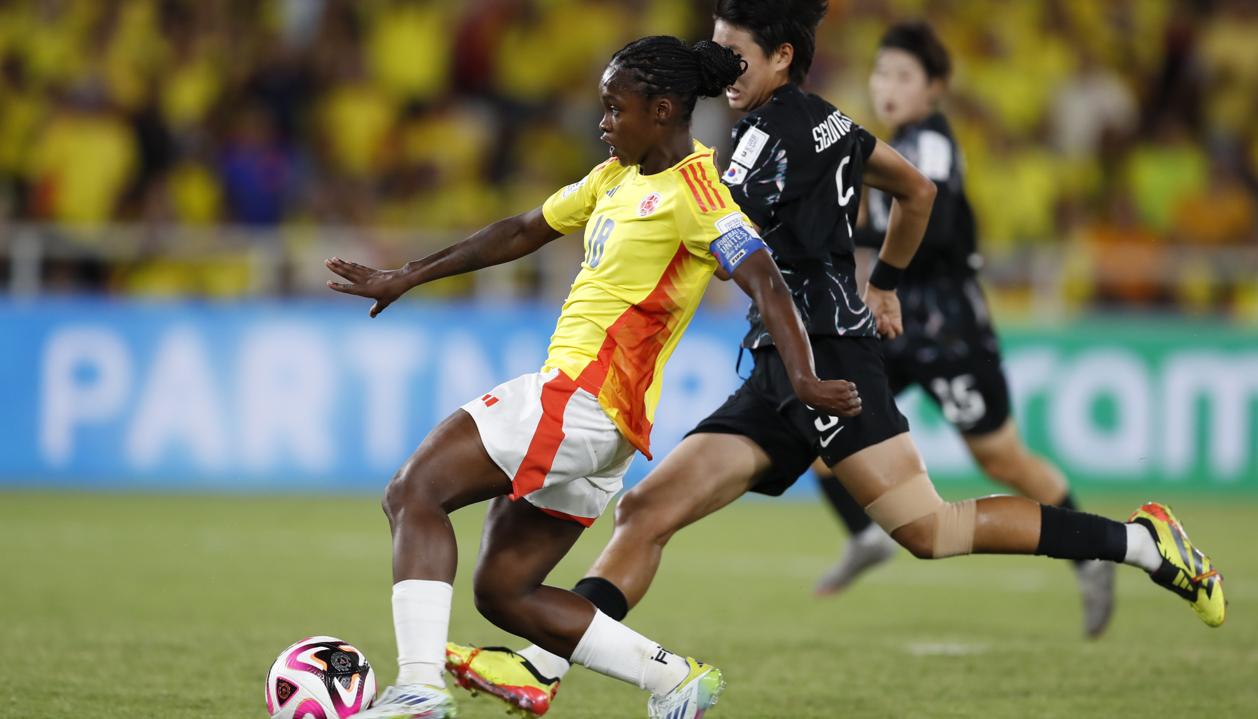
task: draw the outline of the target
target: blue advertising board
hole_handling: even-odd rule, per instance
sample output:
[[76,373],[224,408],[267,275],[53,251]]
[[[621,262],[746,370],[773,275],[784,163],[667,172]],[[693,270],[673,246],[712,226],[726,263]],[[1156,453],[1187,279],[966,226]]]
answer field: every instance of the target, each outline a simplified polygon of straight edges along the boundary
[[[436,422],[500,382],[540,368],[554,321],[555,307],[402,303],[371,320],[360,302],[252,302],[226,305],[65,300],[0,303],[0,388],[0,485],[215,491],[377,491]],[[1211,330],[1170,322],[1151,327],[1081,325],[1050,331],[1008,331],[1006,364],[1019,421],[1033,447],[1056,460],[1077,484],[1137,488],[1152,484],[1258,491],[1258,336],[1225,328]],[[657,461],[740,383],[734,365],[744,320],[735,314],[698,315],[667,368],[652,444]],[[947,483],[976,477],[962,443],[920,393],[909,393],[900,402],[936,481]],[[630,471],[629,484],[643,477],[653,464],[639,456]]]

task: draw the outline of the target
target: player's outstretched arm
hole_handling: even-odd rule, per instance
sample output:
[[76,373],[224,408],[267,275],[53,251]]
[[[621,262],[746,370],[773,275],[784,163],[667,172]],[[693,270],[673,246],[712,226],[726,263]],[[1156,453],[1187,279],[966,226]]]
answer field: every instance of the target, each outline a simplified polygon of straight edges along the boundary
[[758,307],[788,372],[796,395],[809,406],[840,416],[854,416],[860,413],[861,403],[857,389],[854,384],[845,380],[822,380],[817,377],[811,349],[803,323],[796,309],[787,285],[774,261],[767,251],[754,251],[737,265],[732,274],[732,278],[744,292],[750,296]]
[[865,302],[875,316],[880,334],[890,340],[903,332],[899,303],[894,291],[900,275],[912,259],[921,242],[929,222],[931,210],[937,190],[936,185],[890,146],[879,140],[866,165],[864,183],[887,193],[893,198],[885,240],[867,285]]
[[376,300],[369,314],[373,318],[411,288],[436,280],[508,262],[531,253],[562,235],[545,220],[541,207],[489,225],[463,240],[422,259],[409,262],[400,269],[380,270],[334,257],[324,261],[327,267],[348,282],[328,282],[329,288],[342,293],[366,297]]

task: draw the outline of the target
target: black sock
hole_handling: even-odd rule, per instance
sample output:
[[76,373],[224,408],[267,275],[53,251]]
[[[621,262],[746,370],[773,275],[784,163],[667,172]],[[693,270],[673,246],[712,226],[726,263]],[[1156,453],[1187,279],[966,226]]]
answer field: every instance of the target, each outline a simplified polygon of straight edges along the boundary
[[855,536],[870,526],[872,522],[861,505],[854,500],[838,479],[832,475],[818,478],[819,484],[828,502],[832,506],[851,535]]
[[1041,534],[1035,554],[1063,559],[1082,560],[1098,559],[1120,562],[1125,558],[1127,548],[1126,527],[1121,523],[1095,515],[1041,504]]
[[623,620],[629,611],[627,600],[624,595],[612,582],[600,577],[584,577],[573,587],[573,592],[586,598],[602,612],[614,620],[619,621]]
[[[1057,507],[1065,510],[1078,511],[1078,508],[1075,502],[1072,494],[1068,491],[1064,498],[1056,504]],[[1076,567],[1082,564],[1085,560],[1076,559],[1071,561]]]

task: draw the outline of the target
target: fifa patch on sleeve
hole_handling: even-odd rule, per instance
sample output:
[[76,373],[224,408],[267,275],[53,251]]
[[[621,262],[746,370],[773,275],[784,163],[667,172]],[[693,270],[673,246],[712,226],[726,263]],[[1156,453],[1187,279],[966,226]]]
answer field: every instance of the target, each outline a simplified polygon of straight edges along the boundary
[[765,132],[756,127],[748,127],[744,133],[732,155],[732,160],[746,167],[753,167],[761,152],[768,143],[769,135]]
[[731,275],[744,260],[755,252],[766,247],[756,232],[744,224],[727,231],[715,240],[711,245],[712,253],[722,268]]
[[578,191],[584,184],[587,178],[582,178],[582,179],[566,186],[563,190],[561,197],[566,198]]

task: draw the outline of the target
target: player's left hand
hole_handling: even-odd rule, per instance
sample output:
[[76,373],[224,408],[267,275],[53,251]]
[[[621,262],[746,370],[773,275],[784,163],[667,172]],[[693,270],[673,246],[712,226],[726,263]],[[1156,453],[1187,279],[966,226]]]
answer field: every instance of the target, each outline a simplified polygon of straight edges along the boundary
[[879,333],[883,338],[888,340],[896,338],[903,333],[903,325],[901,315],[901,307],[896,292],[883,290],[867,285],[864,301],[874,316]]
[[328,287],[338,292],[371,298],[375,300],[369,314],[374,318],[413,286],[403,270],[380,270],[334,257],[325,261],[325,267],[350,282],[345,283],[331,281],[327,283]]

